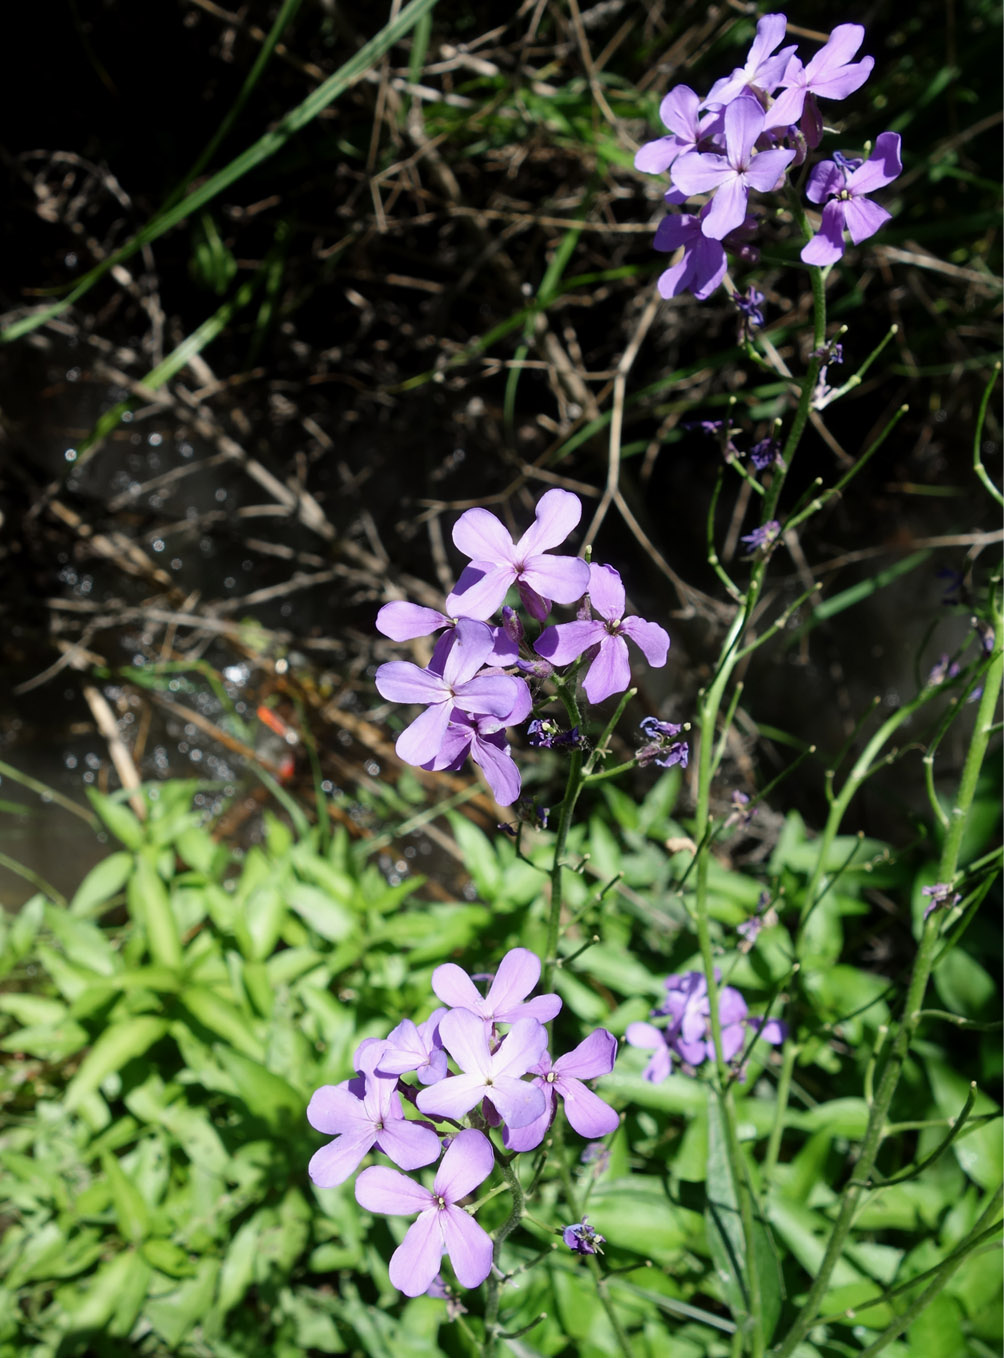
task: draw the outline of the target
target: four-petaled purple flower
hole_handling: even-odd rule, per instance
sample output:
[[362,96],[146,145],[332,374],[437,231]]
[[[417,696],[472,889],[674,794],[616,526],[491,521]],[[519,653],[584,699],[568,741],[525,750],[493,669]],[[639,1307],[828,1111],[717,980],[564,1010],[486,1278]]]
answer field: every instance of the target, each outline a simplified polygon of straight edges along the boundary
[[874,66],[874,58],[866,57],[857,62],[850,62],[864,39],[864,28],[857,24],[841,24],[834,29],[825,44],[804,67],[798,56],[792,55],[786,67],[780,84],[785,87],[769,110],[767,126],[771,128],[782,128],[802,122],[802,130],[810,147],[818,146],[822,132],[822,123],[812,97],[834,100],[842,99],[854,92],[865,82]]
[[374,1146],[404,1169],[415,1169],[433,1162],[440,1154],[440,1141],[436,1133],[425,1124],[405,1119],[395,1077],[382,1077],[372,1069],[379,1061],[383,1043],[367,1045],[358,1057],[362,1072],[360,1076],[335,1086],[323,1086],[312,1095],[307,1111],[308,1122],[318,1131],[336,1138],[313,1154],[308,1167],[309,1176],[320,1187],[333,1187],[345,1181]]
[[748,92],[755,98],[772,93],[780,82],[790,59],[796,51],[795,44],[772,55],[785,34],[787,19],[783,14],[769,14],[761,17],[757,24],[755,37],[743,67],[734,69],[730,76],[722,78],[713,85],[705,102],[708,107],[721,108]]
[[563,1241],[567,1248],[578,1254],[595,1254],[604,1252],[600,1247],[605,1241],[605,1237],[600,1234],[588,1222],[588,1217],[583,1216],[582,1221],[565,1227],[562,1232]]
[[653,244],[655,250],[668,253],[683,245],[681,257],[660,275],[657,286],[661,296],[668,299],[688,289],[699,301],[708,298],[720,284],[727,270],[726,252],[720,241],[712,239],[703,231],[703,225],[713,205],[708,202],[695,214],[682,213],[665,217],[657,228]]
[[533,1083],[541,1089],[547,1101],[544,1111],[536,1120],[520,1128],[507,1127],[504,1136],[505,1146],[516,1151],[527,1151],[540,1145],[556,1113],[558,1095],[562,1098],[566,1118],[575,1131],[584,1137],[595,1139],[614,1131],[619,1124],[618,1113],[583,1084],[584,1080],[608,1074],[612,1071],[618,1044],[611,1033],[602,1028],[596,1030],[570,1052],[553,1062],[546,1051],[531,1071],[536,1074]]
[[465,1129],[455,1135],[437,1171],[431,1191],[394,1170],[373,1166],[358,1176],[355,1188],[356,1201],[367,1210],[387,1215],[419,1214],[392,1256],[389,1269],[391,1283],[410,1298],[426,1292],[439,1272],[444,1253],[448,1255],[459,1282],[466,1287],[477,1287],[491,1271],[493,1243],[486,1232],[458,1203],[486,1179],[494,1167],[494,1156],[490,1142],[479,1130]]
[[819,232],[802,248],[801,255],[803,262],[820,267],[830,264],[843,255],[845,247],[843,233],[845,227],[855,245],[876,233],[890,218],[890,212],[871,201],[866,195],[894,181],[902,171],[900,152],[901,139],[898,133],[884,132],[876,140],[874,149],[869,159],[852,170],[834,160],[820,162],[815,166],[810,176],[806,191],[808,198],[815,204],[824,203]]
[[701,140],[718,120],[718,115],[707,116],[702,120],[699,115],[701,103],[699,96],[686,85],[679,85],[670,90],[661,102],[659,113],[661,121],[671,134],[644,144],[635,155],[635,168],[645,173],[664,173],[680,155],[697,149]]
[[674,162],[672,177],[675,187],[689,196],[714,190],[715,195],[711,209],[701,226],[704,234],[718,241],[742,225],[747,215],[747,202],[750,188],[766,193],[776,186],[796,153],[788,149],[774,149],[757,152],[755,146],[764,129],[764,110],[756,98],[744,95],[733,100],[725,110],[725,154],[689,152]]
[[[625,1033],[628,1044],[653,1052],[643,1074],[643,1079],[659,1084],[671,1074],[673,1056],[677,1057],[690,1072],[705,1061],[715,1059],[715,1046],[711,1035],[710,1008],[706,977],[700,971],[671,975],[666,982],[667,998],[664,1004],[653,1011],[653,1017],[667,1017],[671,1020],[665,1030],[649,1022],[632,1022]],[[786,1025],[781,1021],[750,1016],[744,997],[732,987],[726,986],[718,991],[723,1060],[732,1063],[744,1046],[746,1028],[752,1028],[766,1042],[776,1046],[788,1035]]]
[[501,719],[500,726],[524,701],[525,681],[506,675],[478,674],[494,648],[493,632],[483,622],[461,619],[453,630],[441,673],[403,661],[390,662],[379,667],[374,678],[378,692],[389,701],[426,704],[426,709],[398,737],[395,749],[405,763],[422,766],[437,759],[455,707],[469,713]]
[[493,1052],[484,1021],[470,1010],[453,1008],[439,1023],[440,1040],[462,1071],[460,1075],[450,1076],[420,1091],[415,1102],[421,1112],[437,1117],[460,1119],[486,1098],[508,1126],[519,1128],[535,1120],[545,1108],[545,1097],[538,1087],[520,1078],[539,1060],[547,1044],[547,1032],[535,1018],[519,1019]]
[[535,644],[535,649],[553,664],[562,665],[569,663],[594,647],[598,648],[582,685],[591,703],[598,703],[615,693],[624,691],[630,683],[630,669],[626,637],[636,644],[653,667],[665,665],[670,641],[669,636],[660,625],[634,617],[624,618],[625,592],[619,573],[611,567],[594,563],[589,566],[589,600],[593,611],[601,615],[596,619],[575,621],[546,628]]
[[380,1074],[397,1075],[415,1071],[421,1084],[432,1084],[445,1077],[448,1071],[446,1054],[439,1039],[438,1028],[439,1021],[447,1012],[446,1007],[438,1007],[424,1022],[417,1025],[409,1019],[403,1019],[381,1044],[382,1050],[375,1066]]
[[453,527],[453,540],[458,549],[471,559],[446,602],[448,611],[474,619],[487,619],[500,608],[510,587],[515,584],[528,611],[540,622],[546,618],[552,602],[571,603],[579,600],[588,585],[588,567],[580,558],[548,555],[548,550],[563,542],[581,518],[581,502],[576,495],[556,488],[546,492],[536,506],[535,521],[515,545],[503,524],[489,511],[479,507],[464,512]]

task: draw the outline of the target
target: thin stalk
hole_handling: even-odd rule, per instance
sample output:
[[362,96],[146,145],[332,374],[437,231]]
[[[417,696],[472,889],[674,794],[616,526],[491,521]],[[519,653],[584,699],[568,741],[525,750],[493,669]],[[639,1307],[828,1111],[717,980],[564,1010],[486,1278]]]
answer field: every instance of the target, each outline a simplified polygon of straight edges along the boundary
[[510,1215],[495,1234],[493,1253],[493,1267],[488,1276],[485,1315],[485,1331],[484,1358],[493,1358],[499,1333],[498,1318],[500,1302],[501,1279],[498,1263],[500,1247],[521,1220],[525,1205],[525,1199],[518,1175],[512,1165],[511,1158],[496,1156],[506,1183],[512,1194],[513,1201]]
[[[543,985],[545,989],[549,988],[556,963],[562,901],[562,876],[564,851],[575,805],[583,785],[581,749],[574,749],[571,753],[564,797],[561,802],[550,877],[551,895],[545,946]],[[567,686],[561,686],[559,693],[572,727],[578,726],[581,721],[578,705],[573,692]]]

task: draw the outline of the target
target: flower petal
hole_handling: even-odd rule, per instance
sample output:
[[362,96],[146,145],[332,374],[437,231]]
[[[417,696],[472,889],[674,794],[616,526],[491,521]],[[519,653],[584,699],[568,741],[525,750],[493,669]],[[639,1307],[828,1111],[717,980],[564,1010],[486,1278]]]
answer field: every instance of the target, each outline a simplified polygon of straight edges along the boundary
[[884,208],[864,197],[855,197],[845,203],[844,223],[854,243],[858,244],[874,235],[891,218],[891,214]]
[[453,633],[453,643],[445,659],[443,670],[443,682],[453,688],[465,684],[473,678],[486,662],[494,647],[494,637],[491,629],[483,622],[464,617],[458,621]]
[[429,704],[440,702],[447,696],[443,680],[438,676],[410,662],[394,661],[381,665],[376,671],[375,686],[382,697],[392,702]]
[[592,610],[608,621],[619,621],[623,616],[626,604],[624,587],[620,575],[613,567],[592,562],[589,567],[589,599]]
[[586,1079],[608,1074],[612,1071],[616,1057],[617,1039],[607,1030],[600,1028],[591,1033],[571,1051],[557,1059],[552,1069],[558,1076]]
[[502,605],[506,595],[515,578],[515,571],[510,565],[498,565],[488,562],[475,562],[463,570],[453,592],[447,597],[446,606],[452,615],[460,615],[470,618],[484,620],[495,614]]
[[503,1136],[504,1145],[509,1149],[520,1153],[535,1149],[541,1144],[554,1117],[556,1101],[553,1085],[543,1086],[542,1082],[534,1081],[541,1088],[545,1098],[545,1104],[543,1112],[531,1122],[519,1128],[506,1126]]
[[323,1188],[334,1187],[348,1179],[371,1148],[377,1134],[371,1129],[364,1133],[347,1133],[337,1137],[331,1142],[314,1153],[308,1165],[308,1174],[316,1185]]
[[391,1283],[406,1296],[415,1297],[425,1292],[438,1272],[446,1246],[441,1223],[442,1211],[434,1207],[422,1212],[409,1228],[401,1244],[395,1251],[390,1260],[389,1273]]
[[453,1139],[436,1174],[434,1182],[434,1191],[452,1205],[470,1193],[486,1179],[494,1167],[494,1155],[491,1144],[483,1133],[474,1129],[466,1129],[459,1132]]
[[580,498],[573,493],[555,487],[545,493],[538,502],[535,509],[535,521],[522,536],[513,550],[512,561],[525,562],[527,558],[544,552],[561,544],[575,528],[581,517],[582,508]]
[[357,1202],[367,1210],[386,1215],[406,1215],[428,1209],[434,1200],[429,1190],[396,1170],[381,1166],[372,1166],[361,1172],[355,1183],[355,1194]]
[[450,706],[448,702],[443,701],[427,708],[398,736],[395,747],[398,757],[408,764],[420,766],[437,757],[449,720]]
[[625,691],[630,683],[630,666],[626,642],[619,636],[606,635],[600,643],[599,652],[590,667],[583,682],[583,687],[590,702],[596,704],[613,694]]
[[492,1059],[484,1019],[485,1009],[482,1001],[478,1013],[466,1008],[454,1009],[444,1016],[439,1025],[440,1041],[464,1073],[475,1074],[483,1081],[492,1071]]
[[451,1119],[458,1122],[485,1096],[486,1086],[484,1076],[466,1074],[450,1075],[424,1088],[417,1094],[416,1105],[420,1111],[430,1116]]
[[[537,1019],[522,1017],[515,1022],[495,1053],[491,1057],[491,1076],[496,1082],[500,1076],[518,1077],[522,1075],[538,1061],[547,1046],[547,1032]],[[448,1045],[444,1036],[444,1045]]]
[[526,558],[521,580],[544,599],[566,604],[578,601],[586,591],[589,577],[587,564],[578,557],[538,554]]
[[730,171],[728,177],[722,181],[716,193],[707,216],[702,220],[702,233],[710,238],[719,241],[742,224],[746,217],[748,197],[748,189],[741,175],[734,171]]
[[495,514],[483,508],[472,508],[461,515],[454,525],[452,535],[454,543],[459,550],[473,561],[512,565],[516,559],[510,534]]
[[877,137],[871,156],[848,176],[847,187],[856,196],[870,193],[877,189],[885,186],[897,178],[902,172],[901,149],[901,138],[898,133],[884,132]]
[[575,1131],[587,1139],[597,1139],[616,1130],[619,1125],[619,1116],[613,1108],[577,1079],[561,1081],[565,1115]]
[[377,615],[375,623],[377,630],[394,641],[401,642],[427,636],[445,626],[450,625],[450,618],[436,610],[404,601],[393,601],[382,606]]
[[538,956],[527,949],[518,947],[510,950],[500,962],[486,998],[486,1012],[506,1023],[505,1013],[522,1002],[538,982],[542,965]]
[[462,1208],[450,1207],[441,1213],[441,1226],[445,1240],[445,1245],[456,1277],[462,1286],[469,1288],[479,1286],[487,1277],[491,1270],[493,1253],[493,1243],[491,1238],[479,1224]]
[[587,621],[575,621],[546,628],[534,644],[534,650],[556,666],[565,665],[576,659],[592,645],[600,641],[607,633],[602,621]]
[[306,1114],[307,1120],[314,1129],[325,1134],[339,1134],[367,1124],[362,1103],[347,1087],[346,1083],[334,1086],[330,1085],[322,1086],[311,1095]]
[[845,247],[843,237],[844,210],[847,204],[842,200],[833,199],[825,205],[822,213],[820,229],[802,249],[800,256],[804,263],[821,267],[832,263],[843,255]]
[[440,1139],[436,1132],[418,1122],[402,1118],[385,1123],[376,1140],[376,1147],[404,1170],[413,1170],[432,1163],[439,1158],[441,1147]]
[[655,623],[631,616],[623,621],[621,628],[622,634],[628,637],[642,652],[650,665],[657,668],[665,665],[670,644],[670,638],[664,629]]
[[445,963],[437,967],[432,974],[431,983],[432,990],[443,1003],[453,1008],[467,1008],[479,1013],[484,1000],[465,971],[454,963]]
[[492,794],[499,806],[510,806],[518,800],[521,789],[521,778],[518,768],[510,755],[496,744],[491,736],[477,737],[472,741],[470,752],[473,759],[482,769]]
[[506,1075],[493,1078],[490,1088],[490,1098],[507,1126],[516,1129],[536,1120],[546,1109],[547,1101],[542,1090],[535,1084]]

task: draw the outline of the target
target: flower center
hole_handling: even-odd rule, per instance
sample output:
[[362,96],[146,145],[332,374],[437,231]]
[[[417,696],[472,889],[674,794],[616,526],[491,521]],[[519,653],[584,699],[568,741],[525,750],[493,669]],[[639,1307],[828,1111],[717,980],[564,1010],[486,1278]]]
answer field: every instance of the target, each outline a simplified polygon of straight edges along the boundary
[[444,1196],[438,1193],[434,1198],[434,1202],[437,1210],[444,1211],[448,1205]]
[[556,1079],[556,1074],[552,1071],[547,1074],[545,1078],[547,1083],[554,1083]]

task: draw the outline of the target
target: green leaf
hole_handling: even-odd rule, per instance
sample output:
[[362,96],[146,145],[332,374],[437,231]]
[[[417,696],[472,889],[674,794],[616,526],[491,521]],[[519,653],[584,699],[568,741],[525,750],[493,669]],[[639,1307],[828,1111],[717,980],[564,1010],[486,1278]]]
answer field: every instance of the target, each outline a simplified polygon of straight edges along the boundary
[[102,821],[112,834],[124,844],[127,849],[137,852],[145,842],[145,831],[143,825],[132,811],[120,801],[107,796],[88,786],[86,792],[88,797]]
[[703,1235],[701,1219],[696,1213],[679,1207],[669,1199],[664,1182],[656,1176],[632,1174],[629,1178],[602,1182],[589,1197],[589,1219],[614,1247],[652,1258],[667,1265],[674,1260],[680,1250],[699,1241]]
[[[737,1326],[742,1329],[750,1312],[748,1272],[750,1266],[728,1152],[724,1116],[719,1099],[713,1096],[709,1099],[708,1122],[707,1202],[705,1209],[705,1220],[711,1257],[720,1286]],[[769,1333],[763,1333],[764,1340],[769,1339]]]
[[168,1020],[148,1015],[139,1015],[109,1027],[101,1033],[68,1086],[63,1105],[68,1112],[78,1108],[88,1096],[95,1092],[109,1075],[119,1071],[130,1061],[142,1055],[165,1034],[168,1028]]
[[179,1002],[194,1020],[230,1045],[253,1059],[260,1060],[263,1054],[262,1044],[252,1031],[251,1016],[209,988],[192,986],[185,989],[179,996]]
[[69,904],[69,912],[76,916],[86,916],[97,912],[97,907],[103,905],[123,889],[132,869],[134,859],[130,852],[118,851],[99,862],[84,878]]
[[129,880],[127,894],[130,911],[145,928],[149,950],[154,962],[176,969],[181,966],[183,955],[180,936],[165,883],[156,870],[150,858],[145,854],[137,857],[134,871]]
[[339,942],[349,937],[356,927],[355,917],[350,911],[322,889],[306,883],[297,882],[290,887],[287,894],[287,903],[314,932],[330,942]]
[[503,877],[497,854],[491,840],[465,816],[452,810],[447,816],[455,839],[461,851],[463,864],[470,875],[482,899],[488,903],[492,903],[503,890]]
[[142,1195],[123,1170],[117,1158],[107,1152],[100,1159],[110,1188],[113,1205],[120,1232],[125,1239],[134,1244],[141,1242],[149,1231],[149,1211]]
[[968,1018],[981,1019],[996,1017],[998,1009],[996,984],[987,971],[960,946],[955,946],[944,957],[931,974],[940,1000],[950,1011]]
[[306,1101],[302,1095],[280,1076],[268,1070],[258,1062],[231,1048],[217,1047],[216,1053],[225,1070],[230,1074],[241,1098],[253,1114],[264,1119],[274,1128],[300,1123],[305,1113]]
[[155,1331],[171,1351],[176,1351],[183,1340],[209,1312],[221,1261],[209,1255],[199,1260],[197,1276],[184,1282],[168,1293],[146,1302],[142,1312]]
[[220,1271],[217,1299],[217,1306],[221,1314],[225,1314],[241,1301],[254,1280],[255,1265],[261,1234],[266,1221],[260,1211],[240,1227],[232,1238]]
[[140,1252],[150,1265],[158,1271],[174,1278],[184,1278],[194,1276],[196,1272],[196,1265],[190,1254],[173,1240],[162,1237],[154,1237],[144,1241]]

